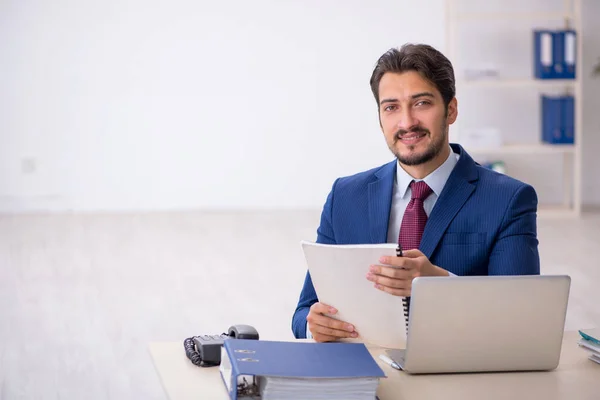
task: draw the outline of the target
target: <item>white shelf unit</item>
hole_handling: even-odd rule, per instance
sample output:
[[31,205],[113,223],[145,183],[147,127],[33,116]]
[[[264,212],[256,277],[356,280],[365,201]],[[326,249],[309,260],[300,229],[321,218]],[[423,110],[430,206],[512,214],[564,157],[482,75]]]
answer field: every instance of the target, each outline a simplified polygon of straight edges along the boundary
[[510,145],[510,144],[499,147],[479,147],[471,148],[467,146],[466,150],[470,153],[475,154],[493,155],[512,154],[518,155],[537,154],[554,154],[558,155],[563,154],[575,154],[575,145],[567,144],[560,144],[552,145],[543,143],[541,144],[526,144]]
[[481,20],[486,20],[493,21],[510,19],[511,20],[536,20],[566,18],[572,19],[576,16],[568,10],[566,8],[564,12],[526,12],[522,13],[514,12],[490,13],[489,12],[477,13],[462,13],[456,16],[456,21]]
[[536,88],[541,90],[553,88],[568,88],[575,98],[575,139],[573,145],[557,144],[535,143],[507,143],[498,147],[476,148],[465,146],[467,151],[474,155],[520,155],[547,155],[563,157],[563,183],[564,193],[562,205],[539,203],[538,214],[545,217],[577,217],[581,215],[582,205],[582,148],[583,144],[582,125],[582,53],[581,0],[563,0],[563,11],[551,12],[456,12],[458,0],[446,0],[446,53],[454,64],[458,56],[457,28],[472,21],[515,21],[532,22],[532,31],[535,23],[539,27],[547,20],[564,20],[566,28],[575,30],[577,35],[576,50],[576,79],[536,79],[533,74],[516,79],[512,78],[464,79],[459,71],[455,71],[457,90],[476,87],[488,88]]
[[567,87],[575,88],[577,81],[576,79],[548,79],[544,80],[532,79],[493,79],[466,80],[462,80],[461,83],[462,87],[504,87],[508,86],[517,87],[521,87],[525,86],[542,88]]

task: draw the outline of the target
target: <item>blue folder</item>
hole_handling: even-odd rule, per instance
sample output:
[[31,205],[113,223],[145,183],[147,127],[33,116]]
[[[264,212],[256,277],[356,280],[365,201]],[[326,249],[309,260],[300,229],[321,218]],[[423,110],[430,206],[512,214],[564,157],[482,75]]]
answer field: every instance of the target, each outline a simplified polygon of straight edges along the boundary
[[557,59],[555,61],[555,67],[560,63],[560,73],[556,76],[561,79],[575,79],[576,59],[577,36],[574,30],[564,30],[555,32],[556,39],[554,40],[558,43],[556,50]]
[[258,377],[339,379],[344,378],[377,378],[386,377],[363,343],[324,343],[302,342],[287,342],[237,339],[229,339],[224,342],[221,360],[221,376],[232,400],[237,400],[240,380],[245,377],[250,384],[250,379]]
[[564,79],[565,75],[565,54],[564,31],[556,31],[552,33],[553,37],[553,78],[558,79]]
[[580,330],[578,331],[583,339],[587,340],[597,345],[600,345],[600,329],[588,329],[584,330]]
[[549,144],[574,144],[575,129],[574,112],[575,114],[574,100],[573,96],[545,96],[541,96],[542,141]]
[[539,79],[556,79],[555,66],[555,36],[553,31],[549,30],[534,30],[534,76]]
[[543,95],[542,100],[541,114],[542,120],[542,141],[546,143],[553,144],[561,143],[562,139],[561,126],[561,109],[562,101],[560,96],[549,96]]
[[534,39],[534,76],[539,79],[574,79],[576,75],[576,58],[577,38],[576,31],[572,30],[551,30],[539,29],[533,31]]
[[562,123],[562,142],[566,144],[574,144],[575,128],[575,101],[574,96],[564,96],[562,100],[562,114],[563,118]]

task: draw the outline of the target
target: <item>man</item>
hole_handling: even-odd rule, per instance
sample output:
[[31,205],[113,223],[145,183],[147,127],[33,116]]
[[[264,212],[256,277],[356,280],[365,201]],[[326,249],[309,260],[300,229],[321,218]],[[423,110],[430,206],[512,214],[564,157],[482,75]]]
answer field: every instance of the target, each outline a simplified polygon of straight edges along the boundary
[[[539,259],[536,227],[537,195],[531,186],[478,165],[459,144],[449,144],[448,127],[456,121],[458,113],[453,66],[445,56],[431,46],[409,44],[399,49],[391,49],[380,57],[370,80],[371,88],[377,103],[380,125],[388,146],[397,159],[392,162],[371,170],[336,180],[323,208],[316,242],[328,244],[400,243],[405,251],[403,257],[382,257],[377,265],[365,266],[365,278],[372,282],[375,290],[381,290],[395,296],[411,296],[411,281],[417,276],[480,275],[516,275],[539,274]],[[296,338],[312,337],[320,342],[360,336],[349,321],[339,321],[329,316],[336,313],[334,306],[319,303],[308,272],[292,322],[292,329]],[[340,275],[340,285],[344,285],[344,277]]]

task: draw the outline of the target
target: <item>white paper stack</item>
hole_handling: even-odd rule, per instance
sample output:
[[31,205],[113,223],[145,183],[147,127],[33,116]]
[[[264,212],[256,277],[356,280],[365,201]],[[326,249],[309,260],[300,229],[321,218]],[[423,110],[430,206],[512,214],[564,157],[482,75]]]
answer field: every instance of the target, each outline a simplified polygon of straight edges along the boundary
[[584,339],[580,339],[578,343],[580,347],[581,347],[587,350],[590,354],[588,358],[592,361],[596,362],[596,363],[600,364],[600,345],[597,345],[592,342],[589,341]]
[[578,345],[590,353],[589,358],[590,360],[600,364],[600,330],[582,330],[584,331],[579,331],[582,337],[578,342]]
[[374,284],[365,278],[371,264],[379,264],[380,256],[394,256],[397,244],[328,245],[302,241],[301,244],[314,287],[320,302],[335,307],[339,313],[330,316],[337,319],[353,324],[360,336],[356,341],[367,343],[387,348],[403,348],[406,338],[406,323],[404,315],[402,297],[391,296],[387,293],[374,288]]
[[329,379],[298,379],[267,377],[263,377],[260,381],[260,387],[261,399],[266,400],[274,399],[291,400],[303,400],[307,399],[324,400],[336,399],[345,400],[374,400],[376,396],[376,392],[379,380],[377,378]]

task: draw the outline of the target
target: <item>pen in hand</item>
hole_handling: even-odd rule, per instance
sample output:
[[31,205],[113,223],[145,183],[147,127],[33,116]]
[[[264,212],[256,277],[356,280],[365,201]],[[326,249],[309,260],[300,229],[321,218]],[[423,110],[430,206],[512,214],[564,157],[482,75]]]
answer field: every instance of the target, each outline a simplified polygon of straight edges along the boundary
[[378,357],[393,368],[398,370],[402,370],[402,369],[399,364],[394,361],[390,358],[383,354],[382,354]]

